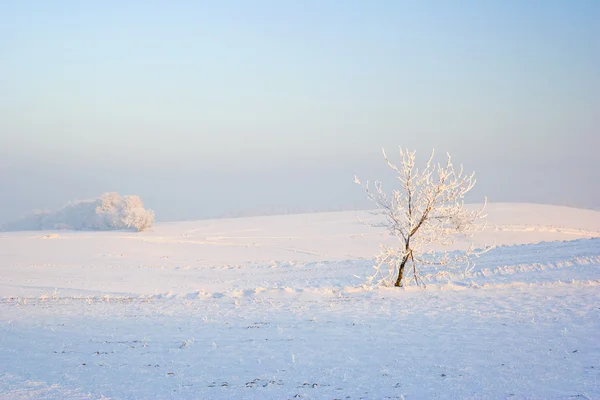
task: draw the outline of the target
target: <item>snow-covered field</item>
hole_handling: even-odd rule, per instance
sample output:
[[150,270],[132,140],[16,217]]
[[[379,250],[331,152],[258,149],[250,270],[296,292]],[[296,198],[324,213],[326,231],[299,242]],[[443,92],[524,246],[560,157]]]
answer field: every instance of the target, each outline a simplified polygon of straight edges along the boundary
[[425,271],[426,289],[364,288],[379,242],[389,240],[384,231],[363,226],[352,212],[280,216],[158,224],[152,232],[0,232],[0,399],[387,399],[600,399],[600,238],[600,212],[559,207],[518,204],[491,204],[488,228],[474,239],[481,244],[495,242],[499,247],[484,255],[471,273]]

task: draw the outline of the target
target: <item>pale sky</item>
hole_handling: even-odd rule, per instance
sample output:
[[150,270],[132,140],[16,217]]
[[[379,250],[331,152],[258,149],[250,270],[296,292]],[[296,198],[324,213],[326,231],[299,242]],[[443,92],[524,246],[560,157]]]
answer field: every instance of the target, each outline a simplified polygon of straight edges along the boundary
[[106,191],[140,195],[160,220],[199,218],[247,210],[345,208],[364,204],[361,189],[352,183],[355,174],[368,181],[386,176],[380,151],[384,146],[391,156],[398,145],[416,149],[423,158],[433,149],[451,152],[456,161],[477,172],[478,184],[473,200],[488,195],[490,201],[521,201],[590,207],[600,206],[600,2],[596,0],[408,1],[311,0],[183,1],[45,1],[22,0],[0,2],[0,223],[36,208],[55,208],[70,200],[96,197]]

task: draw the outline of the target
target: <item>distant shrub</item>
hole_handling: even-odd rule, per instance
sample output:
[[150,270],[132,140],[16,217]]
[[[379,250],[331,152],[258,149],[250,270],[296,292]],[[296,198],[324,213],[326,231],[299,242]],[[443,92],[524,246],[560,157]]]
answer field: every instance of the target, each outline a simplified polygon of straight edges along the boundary
[[121,196],[115,192],[103,194],[100,198],[89,200],[71,202],[56,211],[37,211],[20,219],[6,225],[4,230],[37,230],[60,229],[87,230],[99,230],[104,231],[108,230],[133,229],[137,231],[144,231],[154,226],[155,216],[154,211],[145,209],[139,196]]

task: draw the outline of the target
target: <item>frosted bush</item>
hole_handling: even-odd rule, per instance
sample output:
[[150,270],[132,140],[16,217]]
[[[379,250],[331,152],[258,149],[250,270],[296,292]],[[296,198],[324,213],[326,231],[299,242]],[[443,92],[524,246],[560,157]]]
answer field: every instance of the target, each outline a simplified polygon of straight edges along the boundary
[[71,202],[56,211],[37,211],[5,226],[4,230],[36,230],[59,229],[88,230],[107,230],[134,229],[138,231],[145,231],[154,225],[155,215],[153,211],[145,209],[139,196],[121,196],[115,192],[103,194],[100,198],[89,200]]

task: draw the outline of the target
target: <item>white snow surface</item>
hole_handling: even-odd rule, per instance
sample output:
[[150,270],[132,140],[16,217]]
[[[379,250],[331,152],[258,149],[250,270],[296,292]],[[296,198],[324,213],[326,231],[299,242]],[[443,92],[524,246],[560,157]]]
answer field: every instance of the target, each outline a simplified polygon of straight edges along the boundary
[[368,288],[364,284],[380,242],[392,240],[384,230],[368,227],[356,220],[373,218],[368,212],[345,212],[164,223],[147,232],[0,232],[0,399],[535,399],[600,399],[600,211],[527,204],[489,204],[488,227],[474,238],[479,245],[495,242],[498,247],[481,257],[472,271],[423,269],[426,288]]

